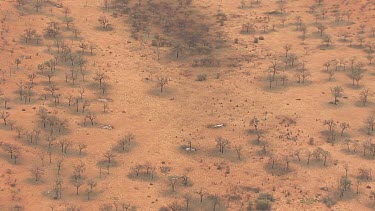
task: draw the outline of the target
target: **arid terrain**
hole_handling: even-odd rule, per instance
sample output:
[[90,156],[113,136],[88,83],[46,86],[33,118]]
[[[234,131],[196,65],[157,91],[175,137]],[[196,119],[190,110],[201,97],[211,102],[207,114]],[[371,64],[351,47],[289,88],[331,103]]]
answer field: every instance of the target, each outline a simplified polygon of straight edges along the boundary
[[375,210],[375,185],[372,175],[375,165],[375,0],[0,0],[0,210],[49,210],[54,211],[101,210],[105,211],[156,210],[164,211],[193,210]]

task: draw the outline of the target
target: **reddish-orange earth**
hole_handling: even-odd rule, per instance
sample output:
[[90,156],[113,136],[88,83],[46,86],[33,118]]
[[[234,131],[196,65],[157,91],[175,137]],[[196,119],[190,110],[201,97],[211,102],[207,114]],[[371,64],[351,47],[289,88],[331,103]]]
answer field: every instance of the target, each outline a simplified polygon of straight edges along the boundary
[[[157,49],[151,45],[153,38],[144,34],[137,40],[132,37],[133,27],[128,14],[114,15],[115,9],[104,9],[105,1],[81,0],[39,1],[43,6],[36,13],[37,0],[24,1],[26,5],[18,6],[21,1],[2,0],[0,4],[0,66],[1,114],[8,122],[0,125],[0,210],[72,210],[76,208],[83,210],[118,210],[129,203],[134,210],[158,210],[162,207],[171,210],[186,209],[184,196],[190,195],[190,210],[213,210],[215,197],[219,200],[215,210],[248,210],[249,204],[256,210],[259,194],[272,193],[274,200],[270,202],[272,210],[371,210],[375,208],[375,183],[364,175],[374,169],[375,144],[372,131],[367,133],[367,119],[374,114],[375,99],[370,94],[366,106],[362,105],[360,94],[364,89],[375,91],[375,73],[372,58],[375,47],[375,2],[371,0],[327,0],[323,1],[301,0],[263,0],[259,4],[254,0],[195,0],[189,6],[212,22],[214,30],[221,31],[226,42],[224,47],[214,50],[208,55],[182,55],[176,58],[169,47]],[[83,81],[77,64],[73,67],[60,55],[51,84],[37,66],[57,56],[56,39],[45,37],[45,29],[51,20],[60,24],[60,38],[72,52],[80,51],[80,42],[97,46],[92,55],[88,48],[84,54],[86,75]],[[44,107],[49,114],[67,122],[65,130],[51,132],[49,123],[45,129],[37,113]],[[219,67],[193,67],[193,60],[210,58],[222,61]],[[131,132],[135,137],[128,152],[123,153],[117,142]],[[21,38],[29,27],[42,36],[39,45]],[[136,165],[143,165],[142,173],[149,163],[155,170],[153,180],[148,174],[138,177],[134,174]],[[106,93],[102,94],[94,78],[100,73],[105,73]],[[219,136],[230,141],[230,146],[221,154],[215,141]],[[105,15],[111,23],[112,30],[101,30],[98,19]],[[338,86],[344,90],[335,106],[331,89]],[[57,179],[62,179],[61,198],[53,198]],[[70,9],[67,15],[73,21],[70,30],[63,24],[65,7]],[[81,178],[75,178],[74,168],[81,163],[85,166]],[[247,22],[256,28],[254,33],[240,33]],[[215,21],[218,13],[226,14],[227,19],[222,26]],[[359,70],[359,86],[353,85],[350,75]],[[88,201],[88,183],[91,179],[97,183]],[[158,82],[162,75],[169,80],[161,93]],[[306,72],[306,82],[297,83],[303,64]],[[70,144],[66,153],[62,153],[59,145],[64,140]],[[331,134],[324,121],[332,119],[335,127]],[[251,119],[258,118],[259,141]],[[108,169],[105,152],[110,152],[114,156]],[[272,79],[272,64],[277,61],[276,79]],[[43,172],[39,181],[34,181],[36,168]],[[53,97],[48,90],[52,83],[58,87]],[[16,161],[8,152],[12,146],[18,155]],[[57,138],[49,151],[47,139],[52,137]],[[303,41],[299,22],[306,28],[306,37]],[[318,30],[319,23],[327,27],[321,37]],[[186,151],[187,140],[191,140],[194,151]],[[341,123],[349,123],[350,127],[341,134]],[[56,163],[63,158],[63,163],[59,176]],[[291,45],[289,55],[285,58],[285,45]],[[72,27],[80,31],[78,38],[74,38]],[[95,114],[94,126],[86,117]],[[198,190],[204,190],[203,203],[199,198]],[[79,156],[79,145],[88,145]],[[82,99],[77,98],[81,88],[85,89]],[[204,75],[208,78],[198,82],[197,75]],[[81,106],[87,101],[89,105],[83,113]],[[79,101],[79,112],[76,112],[75,98]],[[74,98],[70,107],[67,102],[70,95]],[[235,152],[241,148],[241,160]],[[103,112],[104,101],[108,103],[108,108]],[[30,78],[34,72],[36,77],[32,84]],[[82,183],[77,194],[76,183]],[[77,75],[69,76],[72,68]],[[224,127],[211,128],[218,123]],[[295,65],[289,64],[295,56]]]

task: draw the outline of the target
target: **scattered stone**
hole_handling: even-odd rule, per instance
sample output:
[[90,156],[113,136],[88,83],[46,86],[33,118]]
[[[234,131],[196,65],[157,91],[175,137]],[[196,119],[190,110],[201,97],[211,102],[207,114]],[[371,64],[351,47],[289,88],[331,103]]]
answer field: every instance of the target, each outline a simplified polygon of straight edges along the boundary
[[209,128],[222,128],[226,125],[222,123],[223,124],[220,124],[208,125]]
[[100,126],[98,127],[102,129],[112,130],[114,128],[110,125],[102,125]]
[[329,188],[327,187],[320,187],[320,190],[327,191],[329,191]]

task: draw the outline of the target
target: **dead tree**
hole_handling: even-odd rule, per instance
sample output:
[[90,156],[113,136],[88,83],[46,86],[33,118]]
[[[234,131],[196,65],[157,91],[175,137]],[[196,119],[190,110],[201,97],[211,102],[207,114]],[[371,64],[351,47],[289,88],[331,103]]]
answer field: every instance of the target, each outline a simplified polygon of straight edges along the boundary
[[116,155],[111,151],[109,150],[102,155],[107,159],[108,163],[111,163],[111,160],[115,158]]
[[3,119],[4,125],[7,125],[7,119],[9,118],[10,114],[9,112],[3,111],[0,113],[0,118]]
[[199,195],[200,199],[201,204],[203,201],[203,197],[207,194],[205,190],[202,188],[199,189],[199,190],[195,192],[195,193]]
[[237,154],[238,159],[241,160],[241,158],[242,152],[241,152],[243,148],[243,146],[241,145],[237,145],[234,147]]
[[128,134],[124,136],[124,137],[120,139],[118,143],[119,143],[119,145],[123,148],[121,149],[125,150],[125,145],[130,145],[132,141],[133,142],[135,139],[135,135],[131,133],[128,133]]
[[342,97],[343,93],[343,88],[341,86],[337,86],[335,87],[331,87],[331,92],[334,97],[334,104],[337,105],[338,99],[338,98]]
[[39,181],[42,177],[44,174],[44,169],[40,167],[36,166],[34,167],[30,170],[31,174],[35,177],[35,181]]
[[227,139],[220,137],[218,137],[214,140],[216,141],[216,145],[219,149],[220,154],[221,153],[224,153],[225,149],[229,148],[230,146],[230,141]]
[[82,143],[79,143],[78,147],[79,149],[79,155],[81,156],[82,155],[82,151],[87,148],[87,145]]
[[166,84],[168,84],[169,79],[167,77],[163,76],[159,77],[158,76],[158,80],[157,83],[160,88],[160,92],[163,92],[163,89]]
[[101,88],[103,83],[106,78],[107,80],[108,76],[103,72],[97,72],[95,78],[94,76],[94,80],[98,82],[99,83],[99,87]]
[[374,92],[370,91],[370,89],[365,89],[361,91],[360,94],[360,99],[362,103],[362,106],[366,106],[368,102],[368,99],[369,97],[374,95]]
[[63,165],[64,159],[62,158],[60,158],[56,160],[57,174],[60,175],[60,172]]
[[109,19],[105,16],[101,16],[98,20],[98,21],[101,26],[103,30],[107,30],[111,28],[111,25]]

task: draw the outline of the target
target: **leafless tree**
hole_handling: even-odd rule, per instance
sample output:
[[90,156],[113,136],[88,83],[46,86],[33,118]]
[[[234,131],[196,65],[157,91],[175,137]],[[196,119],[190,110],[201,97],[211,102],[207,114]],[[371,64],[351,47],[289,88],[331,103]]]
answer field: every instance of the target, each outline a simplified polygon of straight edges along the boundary
[[97,182],[91,179],[87,181],[87,185],[88,187],[86,191],[88,200],[90,200],[90,197],[93,192],[94,187],[98,186],[97,185]]
[[136,173],[137,178],[139,175],[141,170],[145,168],[144,167],[143,165],[137,165],[133,167],[132,166],[132,170]]
[[208,197],[212,200],[213,210],[214,211],[216,211],[216,207],[219,205],[220,201],[220,197],[218,195],[214,194],[215,195],[211,195]]
[[57,174],[60,175],[60,172],[63,165],[64,159],[62,158],[60,158],[56,160]]
[[175,192],[176,186],[179,178],[177,177],[170,177],[169,180],[169,182],[171,186],[172,192]]
[[107,159],[108,163],[111,163],[111,160],[115,158],[117,156],[111,151],[109,150],[107,151],[102,155]]
[[91,43],[89,46],[91,56],[92,54],[93,56],[93,51],[96,49],[96,45]]
[[74,170],[73,176],[78,179],[81,179],[82,178],[82,174],[85,172],[86,168],[85,169],[85,164],[81,161],[80,163],[76,164],[73,166]]
[[76,189],[76,195],[79,195],[79,188],[83,185],[83,181],[80,179],[78,179],[74,181],[73,184]]
[[321,37],[323,36],[323,32],[327,29],[327,27],[321,23],[318,23],[316,26],[320,34],[320,38]]
[[283,47],[285,51],[285,57],[288,57],[288,52],[292,49],[292,45],[291,44],[287,44],[283,46]]
[[220,137],[218,137],[214,140],[216,141],[216,145],[219,149],[219,150],[220,153],[224,153],[224,151],[227,147],[228,149],[230,145],[230,141],[227,139]]
[[369,116],[369,117],[365,119],[365,122],[364,120],[368,133],[369,136],[373,130],[374,132],[375,122],[375,117],[373,116]]
[[343,136],[345,130],[349,128],[350,126],[350,124],[345,122],[343,122],[340,124],[341,130],[341,136]]
[[39,181],[44,174],[44,169],[40,167],[36,166],[34,166],[30,171],[33,176],[35,177],[35,181]]
[[163,92],[163,89],[166,84],[168,84],[169,80],[168,78],[164,76],[159,76],[157,80],[158,80],[157,83],[160,88],[160,92]]
[[195,193],[199,195],[200,199],[201,204],[203,201],[203,197],[208,194],[206,192],[203,188],[200,188],[199,190],[195,192]]
[[108,77],[104,72],[97,72],[95,77],[94,78],[95,81],[99,82],[99,86],[102,87],[102,85],[105,79],[109,78]]
[[241,152],[243,148],[243,146],[241,145],[237,145],[234,147],[237,154],[238,159],[241,160],[241,158],[242,152]]
[[124,152],[126,148],[126,145],[131,145],[129,144],[135,140],[135,136],[132,134],[130,133],[120,139],[118,142],[118,144],[122,149]]
[[79,143],[78,145],[79,151],[79,155],[82,155],[82,151],[87,148],[87,145],[82,143]]
[[85,100],[82,104],[82,113],[84,113],[86,108],[90,106],[91,105],[89,101],[87,100]]
[[94,125],[95,121],[95,120],[97,117],[94,113],[90,112],[89,112],[85,115],[84,124],[85,126],[86,119],[89,119],[91,123],[91,125]]
[[337,105],[338,99],[338,98],[342,97],[343,93],[343,88],[341,86],[337,86],[335,87],[331,87],[331,92],[334,97],[334,104]]
[[111,28],[111,25],[109,19],[105,16],[101,16],[98,20],[99,23],[104,30],[107,30]]
[[369,97],[374,95],[374,92],[373,92],[369,89],[368,88],[363,90],[360,93],[360,99],[362,103],[363,106],[366,106],[368,102],[368,99]]
[[0,118],[3,119],[4,125],[7,125],[7,119],[9,118],[10,114],[9,112],[3,111],[0,113]]
[[55,195],[54,194],[54,199],[61,199],[62,195],[63,185],[63,180],[60,178],[59,178],[55,180],[53,188],[53,191]]

